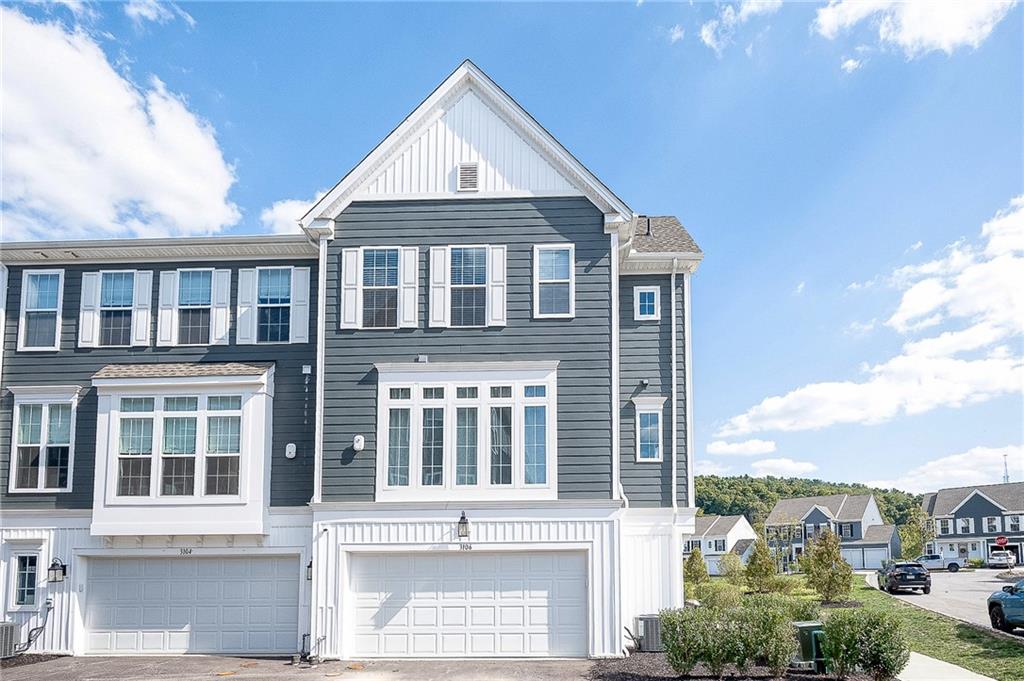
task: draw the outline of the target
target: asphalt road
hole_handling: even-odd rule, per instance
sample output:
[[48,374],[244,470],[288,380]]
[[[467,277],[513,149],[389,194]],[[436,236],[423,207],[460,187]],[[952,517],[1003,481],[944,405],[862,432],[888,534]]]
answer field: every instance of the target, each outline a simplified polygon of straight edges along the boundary
[[893,595],[900,599],[937,612],[966,621],[984,626],[990,626],[987,608],[987,599],[990,594],[1013,582],[1000,580],[996,576],[1001,570],[989,569],[978,569],[971,571],[962,571],[955,573],[940,571],[932,571],[932,591],[927,595],[915,592],[903,592]]

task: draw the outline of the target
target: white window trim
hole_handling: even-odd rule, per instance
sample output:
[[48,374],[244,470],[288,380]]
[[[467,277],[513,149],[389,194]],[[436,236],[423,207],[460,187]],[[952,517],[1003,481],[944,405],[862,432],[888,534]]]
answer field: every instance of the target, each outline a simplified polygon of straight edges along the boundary
[[938,535],[949,535],[953,534],[954,525],[952,523],[952,519],[947,518],[936,519],[936,531]]
[[[61,386],[8,386],[9,390],[14,394],[9,465],[8,494],[51,494],[68,493],[73,491],[73,481],[75,450],[77,407],[81,386],[73,385]],[[52,404],[71,404],[70,440],[68,459],[68,483],[66,488],[46,488],[40,486],[44,478],[45,447],[41,444],[46,440],[46,430],[48,426],[48,407]],[[44,404],[41,428],[40,460],[38,468],[37,487],[29,489],[15,489],[16,476],[17,436],[20,423],[20,408],[22,404]]]
[[[716,552],[721,553],[726,551],[726,539],[713,539],[713,548],[712,550]],[[718,546],[721,545],[721,548]]]
[[[1002,532],[1002,520],[1000,516],[989,516],[984,518],[983,519],[983,526],[985,533],[993,532],[998,533]],[[994,521],[995,530],[989,530],[988,526],[990,520]]]
[[[174,347],[207,347],[214,344],[214,303],[216,280],[215,282],[216,272],[215,268],[178,268],[175,282],[174,301]],[[180,301],[180,290],[182,282],[181,274],[185,272],[203,272],[206,271],[211,272],[211,280],[210,301],[209,305],[193,305],[181,306]],[[184,309],[210,309],[208,343],[180,343],[180,312]]]
[[[293,317],[293,307],[295,296],[293,289],[294,274],[295,266],[262,266],[256,268],[256,295],[253,302],[253,307],[255,314],[254,344],[261,345],[291,345]],[[289,292],[288,304],[259,304],[259,278],[262,271],[282,270],[288,272]],[[261,308],[289,308],[289,331],[287,340],[279,341],[259,341],[259,313]]]
[[[24,612],[37,612],[41,610],[45,601],[46,575],[47,567],[43,561],[43,544],[45,540],[41,538],[5,540],[7,575],[8,583],[5,590],[6,602],[6,609],[7,613]],[[19,556],[29,556],[36,555],[36,571],[35,602],[31,604],[20,605],[16,604],[17,582],[17,560]]]
[[[957,534],[973,534],[975,529],[974,526],[974,518],[959,518],[954,521]],[[968,524],[968,530],[965,532],[961,530],[961,525],[965,520]]]
[[[1020,532],[1023,527],[1024,529],[1024,515],[1012,514],[1004,516],[1004,523],[1005,531],[1015,533]],[[1016,519],[1017,529],[1011,529],[1011,523],[1013,519]]]
[[[139,276],[146,271],[134,269],[106,269],[97,271],[98,276],[97,287],[98,298],[95,310],[96,318],[96,340],[94,344],[84,345],[79,341],[79,347],[114,348],[124,348],[144,346],[149,346],[149,328],[151,312],[142,320],[146,327],[146,343],[136,342],[136,328],[139,321],[139,315],[152,308],[151,292],[152,282],[152,272],[147,272],[150,284],[150,299],[144,301],[144,306],[138,297],[140,282]],[[103,278],[105,274],[120,274],[125,273],[132,275],[132,303],[127,307],[106,307],[102,306]],[[127,310],[131,313],[129,325],[129,343],[125,345],[104,345],[100,342],[102,337],[102,314],[103,310]],[[80,317],[79,324],[83,323]]]
[[[633,290],[634,294],[634,321],[660,321],[660,286],[635,286]],[[640,295],[645,292],[653,292],[655,297],[654,305],[656,310],[653,315],[642,315],[640,312]]]
[[[576,282],[575,265],[575,246],[572,242],[567,244],[539,244],[534,246],[533,259],[533,317],[540,319],[570,319],[575,317],[575,286]],[[540,285],[543,283],[569,284],[569,313],[540,313]],[[561,250],[569,250],[569,276],[568,280],[558,279],[540,282],[540,255],[542,251],[558,251]]]
[[[479,329],[488,327],[488,322],[491,318],[490,283],[491,277],[490,246],[486,244],[457,244],[447,246],[448,253],[446,278],[448,291],[446,297],[446,304],[448,308],[448,327],[455,329]],[[453,297],[450,292],[457,288],[464,289],[476,289],[483,288],[485,297],[484,320],[483,325],[461,326],[454,324],[452,310],[452,301]],[[485,258],[485,279],[483,284],[463,285],[456,285],[452,283],[451,271],[452,267],[452,251],[458,249],[462,250],[471,249],[483,249]]]
[[[360,329],[375,331],[397,330],[401,328],[402,310],[402,246],[364,246],[359,248],[358,269],[358,298],[360,325]],[[393,250],[397,252],[397,280],[395,286],[377,286],[367,287],[364,283],[364,274],[365,252],[378,250]],[[364,298],[367,288],[374,290],[389,290],[393,289],[396,293],[396,321],[394,326],[367,326],[365,322],[365,305]]]
[[[664,407],[667,397],[659,396],[638,396],[631,399],[634,404],[635,412],[635,439],[634,454],[636,463],[660,463],[664,461]],[[658,458],[640,458],[640,418],[642,414],[658,414]]]
[[[21,297],[17,348],[19,352],[50,352],[59,351],[62,333],[62,319],[64,284],[64,269],[27,269],[23,271],[21,291]],[[27,330],[26,324],[27,302],[27,282],[31,274],[58,274],[58,289],[54,341],[54,346],[26,346],[25,341]]]
[[[485,363],[433,364],[378,364],[376,490],[376,501],[542,500],[557,499],[557,362],[489,362]],[[490,424],[489,411],[491,406],[511,406],[513,411],[512,458],[513,481],[511,485],[491,485],[490,480]],[[422,409],[431,406],[444,406],[444,485],[422,486]],[[456,409],[461,406],[476,406],[478,410],[477,485],[456,485]],[[546,483],[525,484],[524,414],[526,406],[546,406]],[[391,408],[410,408],[409,467],[409,486],[391,486],[387,484],[389,412]],[[490,398],[490,386],[512,385],[512,398]],[[445,391],[443,400],[423,400],[423,387],[443,387]],[[546,394],[544,398],[526,398],[523,391],[527,385],[544,385]],[[455,396],[457,387],[477,387],[477,398],[460,399]],[[409,400],[389,398],[391,388],[409,388],[411,396]]]

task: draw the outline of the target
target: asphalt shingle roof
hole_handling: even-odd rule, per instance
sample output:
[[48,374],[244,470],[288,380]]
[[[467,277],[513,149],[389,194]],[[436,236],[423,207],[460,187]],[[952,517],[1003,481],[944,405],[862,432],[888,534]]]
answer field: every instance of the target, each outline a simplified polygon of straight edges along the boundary
[[259,376],[273,366],[273,362],[228,362],[224,363],[206,362],[196,363],[157,363],[135,364],[113,364],[105,366],[93,375],[92,379],[131,378],[167,378],[229,376]]
[[742,557],[747,550],[756,540],[747,538],[738,540],[732,549],[732,553]]
[[685,228],[675,216],[640,216],[633,217],[630,231],[633,235],[631,245],[632,250],[641,253],[703,253]]
[[988,497],[1009,511],[1024,511],[1024,482],[999,484],[941,489],[937,492],[926,495],[922,504],[923,509],[931,515],[949,515],[961,503],[976,490]]
[[893,535],[897,530],[896,525],[874,525],[866,528],[862,539],[853,541],[843,541],[842,546],[871,545],[884,545],[890,543]]
[[871,495],[855,495],[839,494],[823,496],[807,497],[792,499],[782,499],[777,502],[766,520],[766,525],[785,524],[797,522],[803,518],[813,506],[819,506],[827,510],[834,520],[849,521],[860,520],[863,516]]
[[695,536],[704,537],[710,535],[715,536],[727,534],[739,521],[743,517],[738,515],[732,516],[706,515],[695,518],[696,523]]

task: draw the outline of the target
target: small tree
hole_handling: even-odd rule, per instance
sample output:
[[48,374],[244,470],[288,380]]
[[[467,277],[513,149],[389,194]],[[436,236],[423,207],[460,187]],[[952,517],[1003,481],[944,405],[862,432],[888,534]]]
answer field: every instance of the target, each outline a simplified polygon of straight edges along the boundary
[[838,537],[827,528],[814,540],[809,542],[801,558],[801,567],[806,576],[808,585],[817,592],[824,602],[835,601],[848,596],[852,590],[853,568],[843,559]]
[[745,568],[739,556],[734,553],[730,552],[721,556],[718,565],[719,573],[731,584],[738,586],[743,586],[745,582]]
[[899,526],[900,543],[903,556],[912,558],[924,553],[926,544],[934,539],[934,526],[931,520],[919,506],[910,510],[906,523]]
[[684,577],[685,581],[692,585],[696,586],[708,580],[709,576],[706,565],[699,547],[693,549],[692,553],[687,559],[684,565]]
[[752,553],[745,570],[746,581],[748,588],[755,592],[764,593],[773,590],[776,573],[776,564],[766,540],[762,534],[755,541]]

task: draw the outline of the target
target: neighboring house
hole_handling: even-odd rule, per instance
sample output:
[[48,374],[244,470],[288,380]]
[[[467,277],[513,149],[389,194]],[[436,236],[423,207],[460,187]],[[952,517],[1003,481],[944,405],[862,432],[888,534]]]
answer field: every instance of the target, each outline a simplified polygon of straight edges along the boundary
[[[464,63],[301,219],[302,235],[8,244],[0,251],[0,338],[0,474],[9,476],[0,511],[4,611],[26,631],[41,621],[46,599],[54,606],[36,651],[82,654],[184,653],[281,654],[305,648],[322,657],[618,656],[625,650],[624,629],[639,614],[682,605],[682,539],[694,532],[690,402],[690,279],[703,255],[676,218],[638,216],[472,63]],[[50,563],[67,565],[64,581],[48,581]]]
[[[925,495],[921,506],[934,523],[935,538],[927,547],[928,552],[939,553],[947,558],[970,559],[987,559],[993,550],[1004,549],[1016,553],[1018,565],[1024,561],[1024,482],[942,489]],[[1008,539],[1005,546],[998,546],[996,540],[999,536]]]
[[719,561],[722,555],[731,552],[736,553],[745,565],[757,535],[753,528],[743,515],[729,516],[705,515],[696,517],[694,535],[685,538],[683,547],[684,555],[688,556],[696,548],[700,549],[708,568],[709,574],[719,575]]
[[901,556],[900,538],[896,526],[883,523],[874,495],[856,495],[839,494],[833,495],[778,500],[765,522],[766,537],[771,547],[780,553],[784,563],[796,561],[802,553],[807,542],[828,528],[840,538],[843,558],[856,569],[871,569],[880,567],[884,562]]

